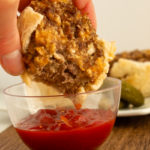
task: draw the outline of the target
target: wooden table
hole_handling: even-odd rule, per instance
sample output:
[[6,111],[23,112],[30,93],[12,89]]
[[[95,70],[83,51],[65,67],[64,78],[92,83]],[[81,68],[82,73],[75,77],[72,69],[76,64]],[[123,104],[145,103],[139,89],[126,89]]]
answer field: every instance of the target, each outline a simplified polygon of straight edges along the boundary
[[[142,116],[142,117],[122,118],[118,118],[116,122],[115,126],[111,134],[104,144],[97,150],[150,150],[150,116]],[[21,141],[13,128],[14,127],[11,127],[1,134],[0,135],[0,150],[29,150]]]

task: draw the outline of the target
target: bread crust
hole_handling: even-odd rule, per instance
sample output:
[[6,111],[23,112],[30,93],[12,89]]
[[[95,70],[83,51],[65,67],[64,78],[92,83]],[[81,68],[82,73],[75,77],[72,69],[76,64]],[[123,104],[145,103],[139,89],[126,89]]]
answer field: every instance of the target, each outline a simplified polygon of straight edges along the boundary
[[21,14],[21,15],[18,19],[18,27],[20,35],[21,42],[22,48],[22,52],[25,53],[27,48],[29,44],[32,33],[36,30],[37,27],[41,22],[43,18],[43,14],[42,16],[41,14],[34,11],[31,7],[27,7]]
[[91,84],[91,89],[94,90],[98,90],[101,86],[103,83],[103,82],[107,76],[107,74],[109,70],[109,61],[110,61],[114,58],[114,54],[116,50],[115,42],[106,42],[105,40],[101,40],[102,44],[103,42],[104,48],[104,55],[105,61],[104,59],[104,64],[101,64],[105,66],[104,67],[103,73],[101,73],[99,77],[95,83]]
[[140,62],[132,60],[124,59],[120,58],[117,62],[114,63],[110,71],[110,76],[114,77],[119,78],[126,81],[142,92],[142,93],[144,96],[145,97],[149,97],[150,95],[150,62]]

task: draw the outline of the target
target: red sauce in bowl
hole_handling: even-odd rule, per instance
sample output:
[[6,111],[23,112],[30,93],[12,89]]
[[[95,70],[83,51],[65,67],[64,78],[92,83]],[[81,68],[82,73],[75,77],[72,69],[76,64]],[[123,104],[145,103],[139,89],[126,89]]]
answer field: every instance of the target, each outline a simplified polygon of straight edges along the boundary
[[31,148],[33,150],[92,150],[99,146],[100,144],[104,142],[104,141],[110,133],[115,121],[115,114],[110,111],[91,109],[82,109],[78,110],[74,109],[60,110],[55,110],[41,109],[36,113],[26,118],[17,125],[16,129],[20,136],[27,146]]

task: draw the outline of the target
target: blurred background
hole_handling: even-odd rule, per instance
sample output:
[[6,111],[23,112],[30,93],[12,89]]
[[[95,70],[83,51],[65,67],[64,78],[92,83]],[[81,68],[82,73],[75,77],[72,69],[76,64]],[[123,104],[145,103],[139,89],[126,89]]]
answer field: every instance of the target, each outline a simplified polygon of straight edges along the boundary
[[[104,40],[113,41],[111,40],[116,41],[117,48],[117,52],[120,52],[124,50],[132,50],[137,48],[140,49],[150,48],[150,0],[114,0],[116,1],[110,0],[93,0],[96,10],[98,25],[97,31],[100,37],[106,39]],[[13,77],[4,72],[0,66],[0,108],[5,108],[3,100],[2,89],[7,86],[20,81],[20,77]]]

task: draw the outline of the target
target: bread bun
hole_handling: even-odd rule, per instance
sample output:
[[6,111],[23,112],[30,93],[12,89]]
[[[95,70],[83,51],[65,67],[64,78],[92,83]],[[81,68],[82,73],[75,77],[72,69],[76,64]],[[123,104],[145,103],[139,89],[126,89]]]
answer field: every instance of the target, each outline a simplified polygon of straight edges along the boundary
[[[46,61],[46,65],[41,67],[37,72],[32,73],[27,69],[27,68],[32,69],[30,67],[30,63],[33,63],[33,60],[28,63],[26,63],[26,58],[24,58],[26,66],[28,66],[25,71],[23,75],[21,76],[24,82],[29,86],[36,89],[38,86],[39,88],[39,82],[41,83],[40,85],[45,84],[44,88],[47,93],[44,92],[44,95],[51,95],[53,94],[53,88],[57,94],[66,93],[70,94],[69,92],[76,94],[77,93],[83,93],[90,90],[98,90],[102,84],[107,75],[109,68],[109,61],[113,59],[114,55],[114,51],[116,50],[115,43],[113,42],[107,42],[103,40],[98,39],[94,29],[92,29],[89,19],[87,19],[87,17],[82,18],[80,11],[75,8],[70,0],[68,1],[55,1],[49,2],[45,0],[45,1],[41,2],[39,1],[40,4],[38,6],[38,1],[33,0],[33,4],[31,1],[31,6],[27,7],[21,14],[18,20],[18,27],[21,39],[22,49],[23,56],[24,55],[29,55],[27,54],[31,52],[29,47],[32,42],[32,37],[34,32],[35,33],[38,28],[42,28],[42,22],[43,24],[45,18],[46,18],[44,14],[39,11],[38,12],[39,6],[42,10],[47,8],[47,6],[43,4],[49,3],[48,4],[52,3],[55,5],[60,5],[61,3],[65,3],[65,7],[70,6],[73,8],[78,15],[81,19],[86,20],[86,22],[82,25],[86,25],[88,26],[86,27],[90,29],[89,34],[84,36],[89,36],[94,35],[95,43],[93,43],[89,45],[88,44],[89,48],[85,53],[90,56],[88,56],[86,61],[90,61],[88,62],[91,63],[90,60],[93,56],[93,55],[97,55],[95,60],[94,61],[93,66],[90,66],[86,71],[84,67],[87,63],[83,64],[84,54],[80,59],[80,55],[78,55],[72,54],[73,60],[77,59],[76,60],[75,62],[70,62],[73,64],[79,65],[79,74],[87,76],[89,78],[85,83],[82,78],[78,77],[79,78],[75,83],[75,80],[72,80],[73,83],[70,89],[65,89],[72,84],[62,84],[64,83],[60,81],[57,85],[58,82],[52,82],[51,79],[49,83],[49,80],[51,77],[48,78],[47,73],[45,78],[43,79],[47,78],[46,80],[40,80],[41,76],[38,77],[38,81],[36,78],[39,74],[41,75],[43,70],[45,70],[45,68],[44,67],[49,63],[47,62]],[[65,55],[59,55],[56,50],[55,52],[53,52],[48,60],[48,61],[53,57],[58,61],[60,61],[60,64],[64,64],[69,61],[63,56]],[[56,33],[55,29],[59,27],[61,30],[61,28],[57,21],[59,21],[60,16],[56,14],[57,17],[53,18],[52,14],[50,14],[51,19],[56,19],[57,25],[56,24],[51,26],[51,30],[49,30],[49,32],[53,31],[53,33]],[[48,37],[49,43],[53,43],[53,42],[56,37],[56,41],[62,37],[58,33],[57,36],[53,35],[49,38]],[[84,100],[83,95],[82,98],[78,98],[79,103],[80,102]],[[81,40],[83,40],[86,38],[82,35],[80,35]],[[98,50],[102,52],[101,56],[98,56],[101,54],[97,54]],[[69,53],[74,53],[74,49],[69,49],[73,51]],[[70,42],[70,38],[65,41]],[[33,10],[32,5],[36,6]],[[60,72],[57,69],[56,73]],[[43,59],[39,59],[40,62]],[[61,77],[56,79],[59,79],[63,76],[59,76]],[[81,84],[77,84],[81,82],[83,83]],[[75,90],[71,89],[75,87]],[[72,19],[71,23],[72,21],[73,23],[73,17]],[[32,94],[34,90],[32,90]],[[58,45],[55,46],[58,47]],[[37,82],[37,87],[36,85]]]
[[[131,53],[133,54],[132,55],[136,53],[137,55],[137,51],[135,51],[127,54],[119,54],[119,58],[117,55],[117,61],[115,61],[112,65],[111,69],[110,70],[110,75],[111,77],[115,77],[126,81],[136,88],[141,91],[145,98],[150,96],[150,61],[146,58],[146,54],[144,55],[141,54],[146,52],[142,51],[138,51],[138,57],[134,55],[135,60],[131,59]],[[128,58],[125,58],[126,57]]]

